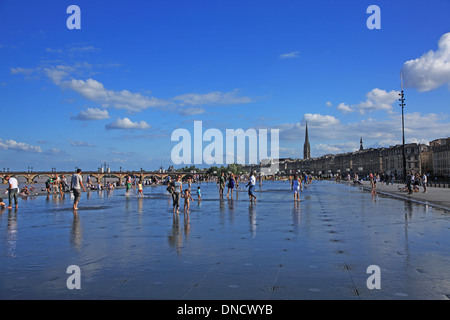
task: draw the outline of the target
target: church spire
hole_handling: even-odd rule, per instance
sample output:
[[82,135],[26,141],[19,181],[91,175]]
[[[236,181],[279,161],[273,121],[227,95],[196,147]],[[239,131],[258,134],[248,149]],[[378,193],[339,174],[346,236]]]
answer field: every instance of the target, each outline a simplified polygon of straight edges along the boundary
[[306,123],[305,140],[304,147],[303,158],[306,159],[310,159],[310,146],[308,132],[307,121]]
[[363,140],[361,136],[360,143],[360,149],[358,150],[363,151],[364,150],[363,145]]

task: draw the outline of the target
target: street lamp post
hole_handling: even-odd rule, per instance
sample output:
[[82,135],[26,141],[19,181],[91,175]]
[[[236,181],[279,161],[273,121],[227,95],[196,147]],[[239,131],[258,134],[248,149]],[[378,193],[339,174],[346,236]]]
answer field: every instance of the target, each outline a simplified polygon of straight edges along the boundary
[[403,84],[402,75],[401,77],[401,93],[399,94],[401,98],[398,100],[402,103],[400,104],[399,104],[402,108],[402,143],[403,163],[403,178],[406,183],[406,162],[405,143],[404,124],[404,111],[405,101],[403,88]]

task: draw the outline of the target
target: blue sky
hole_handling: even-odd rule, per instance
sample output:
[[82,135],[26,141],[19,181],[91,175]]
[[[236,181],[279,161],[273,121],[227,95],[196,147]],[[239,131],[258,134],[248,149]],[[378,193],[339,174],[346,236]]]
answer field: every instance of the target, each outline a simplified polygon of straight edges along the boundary
[[[113,170],[158,169],[172,164],[171,151],[178,142],[171,141],[171,133],[179,127],[193,132],[194,120],[202,120],[204,129],[278,129],[280,133],[280,157],[302,158],[305,124],[308,122],[312,156],[353,151],[359,148],[359,138],[363,137],[365,147],[382,147],[401,143],[401,110],[397,101],[400,88],[400,73],[403,73],[406,98],[406,142],[428,143],[432,139],[450,136],[450,19],[450,1],[332,1],[233,1],[227,0],[165,1],[42,1],[0,0],[0,102],[3,124],[0,128],[0,169],[25,170],[30,166],[35,170],[72,170],[76,167],[95,171],[105,160]],[[73,4],[81,8],[81,30],[69,30],[65,22],[70,16],[65,10]],[[378,5],[381,11],[381,29],[368,30],[366,22],[371,15],[365,12],[370,5]]]

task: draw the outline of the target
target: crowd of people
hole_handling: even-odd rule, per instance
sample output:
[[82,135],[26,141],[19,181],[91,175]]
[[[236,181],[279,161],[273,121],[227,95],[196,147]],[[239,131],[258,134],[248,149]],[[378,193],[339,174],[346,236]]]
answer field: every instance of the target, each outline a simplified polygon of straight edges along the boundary
[[[366,177],[360,177],[356,174],[352,175],[348,174],[345,180],[349,181],[353,180],[353,183],[361,185],[363,184],[364,180],[369,181],[371,188],[372,192],[376,192],[378,183],[382,185],[386,185],[393,184],[400,178],[393,174],[384,174],[386,173],[379,174],[370,172]],[[427,193],[427,187],[429,179],[429,175],[425,174],[419,174],[419,172],[413,173],[409,170],[406,174],[405,184],[398,187],[398,191],[406,192],[410,195],[415,192],[419,192],[420,186],[424,187],[423,188],[423,193]],[[336,177],[336,180],[340,180],[340,177]]]
[[[192,196],[192,192],[196,193],[197,201],[201,201],[201,188],[199,185],[195,191],[191,191],[192,184],[195,182],[208,181],[217,183],[219,191],[219,199],[224,199],[225,195],[229,199],[233,199],[235,193],[244,189],[239,186],[245,184],[245,188],[248,188],[248,196],[252,204],[257,200],[255,189],[257,182],[261,185],[263,180],[263,175],[256,175],[253,171],[248,175],[237,175],[232,173],[226,174],[223,172],[216,177],[210,177],[206,180],[198,175],[189,176],[186,180],[187,188],[183,188],[183,183],[179,174],[174,181],[169,174],[165,181],[159,180],[144,180],[144,175],[127,174],[124,179],[117,184],[114,182],[107,182],[104,187],[98,179],[94,185],[90,175],[87,175],[85,185],[83,183],[82,170],[77,168],[77,171],[70,179],[69,184],[65,175],[56,175],[45,180],[45,191],[48,195],[52,194],[63,195],[67,192],[72,192],[74,197],[73,209],[78,211],[78,206],[81,196],[81,190],[113,190],[119,185],[125,187],[127,195],[132,191],[136,192],[138,197],[144,197],[143,190],[144,185],[155,184],[161,185],[163,184],[167,185],[167,190],[172,197],[173,203],[173,211],[179,214],[180,201],[184,198],[184,211],[189,212],[190,206],[190,202],[195,200]],[[27,196],[37,194],[34,187],[23,187],[19,194],[18,180],[13,177],[6,176],[9,185],[7,191],[9,200],[9,204],[8,208],[12,208],[13,201],[17,209],[18,206],[17,195]],[[300,192],[303,191],[303,185],[311,183],[313,177],[305,174],[303,179],[301,175],[289,176],[290,189],[294,192],[294,201],[300,201]],[[0,207],[7,207],[0,197]]]
[[[182,197],[184,200],[184,212],[189,214],[190,202],[194,200],[191,194],[192,181],[196,181],[190,177],[187,180],[187,188],[183,189],[183,184],[180,175],[177,175],[176,180],[173,181],[169,178],[166,189],[172,197],[173,203],[173,213],[179,213],[180,201]],[[230,173],[227,177],[223,171],[218,177],[216,181],[219,187],[219,198],[224,199],[224,191],[227,187],[227,192],[226,197],[229,199],[233,199],[233,191],[239,189],[239,181],[244,180],[240,176]],[[253,172],[249,175],[247,183],[249,199],[251,203],[255,202],[257,198],[255,195],[256,178]],[[197,197],[197,201],[201,202],[201,188],[199,185],[196,190]]]

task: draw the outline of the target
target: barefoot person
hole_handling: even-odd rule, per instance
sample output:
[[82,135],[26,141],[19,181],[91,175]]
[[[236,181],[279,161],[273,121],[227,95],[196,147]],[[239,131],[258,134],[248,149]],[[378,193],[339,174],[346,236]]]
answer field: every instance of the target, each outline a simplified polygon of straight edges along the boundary
[[296,175],[294,175],[294,178],[291,185],[291,190],[293,191],[294,195],[294,200],[295,202],[300,201],[300,195],[302,184],[301,178]]
[[426,174],[424,173],[422,177],[422,184],[424,191],[423,189],[423,193],[427,193],[427,184],[428,178]]
[[71,185],[72,191],[73,189],[74,201],[73,208],[74,210],[78,210],[78,204],[81,197],[81,187],[86,193],[86,190],[83,184],[82,179],[81,173],[81,169],[77,169],[77,173],[72,176]]
[[249,181],[247,185],[249,188],[248,192],[251,203],[257,199],[255,195],[254,194],[254,190],[256,183],[256,179],[253,172],[251,172],[251,175]]
[[194,200],[191,195],[190,190],[191,189],[185,189],[184,195],[181,196],[185,199],[184,204],[184,213],[189,213],[190,211],[190,201],[194,201]]
[[177,179],[173,184],[173,191],[172,195],[173,205],[173,212],[179,213],[179,205],[181,194],[182,196],[183,188],[181,178],[178,174]]
[[11,209],[13,200],[14,198],[14,203],[17,210],[18,206],[18,191],[19,193],[18,183],[17,179],[8,175],[6,175],[5,178],[6,181],[8,181],[8,188],[9,204],[8,209]]

